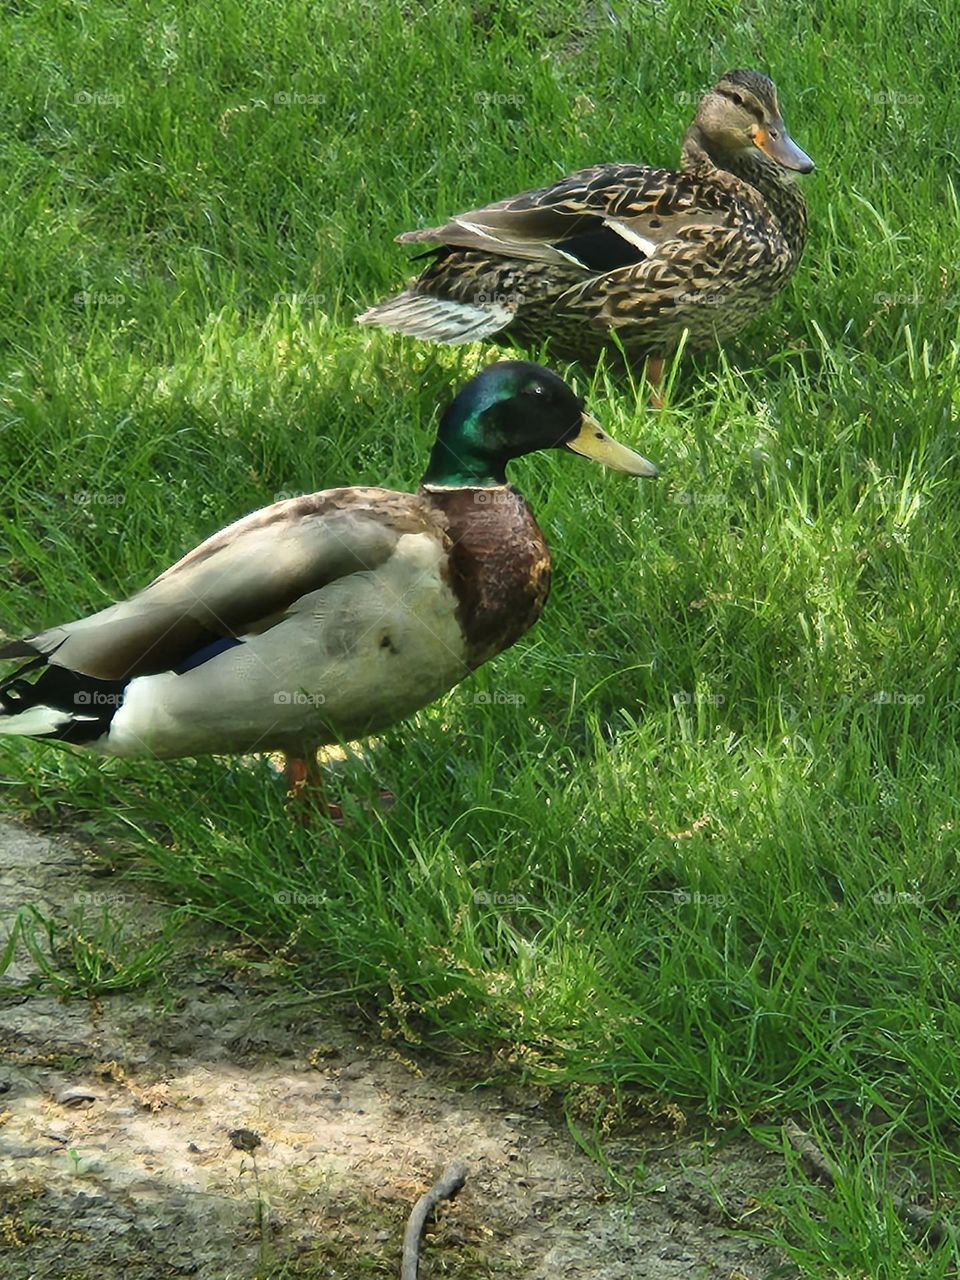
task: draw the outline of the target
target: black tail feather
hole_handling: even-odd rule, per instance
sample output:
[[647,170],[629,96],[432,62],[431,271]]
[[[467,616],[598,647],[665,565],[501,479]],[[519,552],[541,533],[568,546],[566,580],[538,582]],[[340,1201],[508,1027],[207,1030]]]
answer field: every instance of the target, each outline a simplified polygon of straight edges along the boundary
[[[112,719],[123,702],[124,693],[129,681],[97,679],[55,664],[46,665],[47,659],[42,655],[25,665],[0,687],[0,717],[18,715],[37,706],[51,707],[69,714],[71,719],[52,732],[35,736],[77,743],[93,741],[107,733]],[[23,678],[41,666],[45,669],[33,681]]]
[[27,640],[21,640],[8,641],[0,645],[0,659],[8,659],[26,657],[36,657],[37,649]]

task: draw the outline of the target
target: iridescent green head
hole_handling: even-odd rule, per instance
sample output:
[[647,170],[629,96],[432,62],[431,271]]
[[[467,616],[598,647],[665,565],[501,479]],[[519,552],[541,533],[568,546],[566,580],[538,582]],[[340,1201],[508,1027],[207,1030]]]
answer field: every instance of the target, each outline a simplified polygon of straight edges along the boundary
[[584,410],[584,404],[558,375],[543,367],[524,361],[503,361],[490,366],[464,386],[442,418],[423,484],[430,487],[487,487],[506,484],[506,464],[513,459],[539,450],[562,448],[590,457],[613,469],[640,476],[656,476],[654,465],[608,436]]

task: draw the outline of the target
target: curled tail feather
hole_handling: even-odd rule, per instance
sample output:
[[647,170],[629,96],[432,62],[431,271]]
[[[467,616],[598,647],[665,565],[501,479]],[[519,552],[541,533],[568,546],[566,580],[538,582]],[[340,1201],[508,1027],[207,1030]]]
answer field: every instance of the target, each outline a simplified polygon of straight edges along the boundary
[[[112,718],[122,704],[127,680],[99,680],[47,662],[45,656],[39,656],[22,668],[0,686],[0,735],[8,735],[54,739],[81,744],[94,741],[108,732]],[[34,674],[39,666],[39,674],[31,681],[24,677]]]

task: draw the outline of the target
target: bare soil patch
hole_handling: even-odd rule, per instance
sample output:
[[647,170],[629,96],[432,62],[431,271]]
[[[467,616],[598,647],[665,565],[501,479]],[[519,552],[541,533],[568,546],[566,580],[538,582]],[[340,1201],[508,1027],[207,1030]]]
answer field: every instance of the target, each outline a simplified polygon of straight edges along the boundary
[[[4,979],[25,989],[0,1001],[0,1265],[8,1280],[123,1280],[301,1278],[397,1276],[403,1225],[412,1203],[448,1162],[463,1158],[471,1173],[457,1201],[444,1207],[425,1241],[421,1277],[517,1277],[534,1280],[763,1280],[783,1265],[783,1258],[748,1234],[764,1224],[756,1200],[781,1172],[779,1160],[742,1137],[676,1135],[658,1130],[610,1145],[619,1164],[644,1170],[631,1195],[622,1194],[581,1150],[535,1089],[471,1087],[444,1066],[408,1061],[340,1019],[292,1010],[275,980],[226,975],[203,954],[211,939],[194,934],[175,958],[176,976],[160,996],[152,989],[110,995],[93,1002],[36,992],[30,959],[20,956]],[[27,902],[55,916],[67,915],[80,894],[97,894],[105,884],[86,873],[78,847],[0,823],[0,916],[8,920]],[[145,891],[125,885],[126,916],[147,925],[159,914]],[[253,1155],[236,1147],[228,1135],[238,1129],[255,1130],[262,1142]]]

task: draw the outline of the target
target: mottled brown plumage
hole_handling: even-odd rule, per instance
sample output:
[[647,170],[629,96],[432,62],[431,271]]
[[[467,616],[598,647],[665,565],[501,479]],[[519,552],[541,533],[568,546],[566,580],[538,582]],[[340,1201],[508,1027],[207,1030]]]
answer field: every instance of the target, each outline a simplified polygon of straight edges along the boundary
[[400,242],[437,244],[431,264],[403,293],[367,311],[359,320],[432,340],[456,343],[480,339],[530,346],[549,340],[553,355],[594,360],[604,348],[620,343],[631,358],[664,357],[675,351],[686,329],[691,349],[708,347],[735,333],[782,289],[799,263],[807,234],[806,207],[791,175],[814,167],[785,131],[774,83],[755,71],[729,71],[704,97],[684,138],[680,171],[629,164],[600,165],[574,173],[560,182],[457,216],[443,226],[401,234]]

